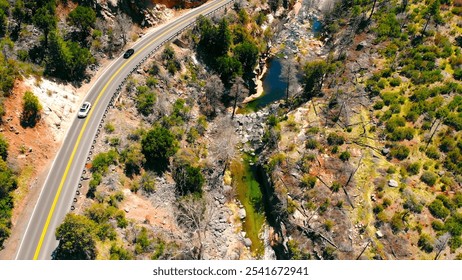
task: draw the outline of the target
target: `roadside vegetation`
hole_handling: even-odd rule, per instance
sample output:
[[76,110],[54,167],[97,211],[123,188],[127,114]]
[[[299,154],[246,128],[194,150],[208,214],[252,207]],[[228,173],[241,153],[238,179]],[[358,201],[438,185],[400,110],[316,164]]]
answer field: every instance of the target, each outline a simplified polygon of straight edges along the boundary
[[[43,77],[64,83],[73,83],[77,87],[89,79],[101,58],[107,55],[112,56],[120,51],[128,42],[127,36],[131,35],[133,21],[126,13],[126,7],[122,5],[114,18],[115,22],[109,22],[102,16],[100,3],[95,1],[41,0],[22,0],[14,1],[0,0],[0,68],[0,124],[5,125],[3,121],[4,116],[12,112],[6,112],[4,102],[12,96],[15,85],[20,85],[23,79],[32,76],[36,77],[38,82]],[[5,139],[1,135],[2,159],[2,169],[0,199],[0,233],[0,249],[4,241],[9,235],[11,226],[10,216],[15,203],[11,192],[15,189],[15,177],[22,172],[15,164],[15,159],[7,158],[8,146]],[[23,106],[20,118],[20,123],[23,128],[32,129],[41,121],[42,107],[35,93],[27,90],[23,97]],[[150,103],[151,96],[146,96],[144,103]]]

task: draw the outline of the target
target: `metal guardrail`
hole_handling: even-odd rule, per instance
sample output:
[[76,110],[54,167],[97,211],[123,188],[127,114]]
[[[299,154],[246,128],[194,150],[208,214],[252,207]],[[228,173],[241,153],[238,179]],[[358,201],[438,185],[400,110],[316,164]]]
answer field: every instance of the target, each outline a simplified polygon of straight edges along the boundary
[[[117,89],[112,96],[110,101],[102,117],[96,133],[94,137],[93,142],[87,157],[86,162],[87,163],[91,161],[91,156],[95,147],[96,141],[101,131],[100,130],[103,126],[106,117],[108,112],[109,108],[114,108],[115,103],[119,97],[122,91],[122,87],[126,82],[129,76],[133,74],[139,67],[165,44],[171,41],[185,31],[193,27],[197,24],[197,19],[187,25],[165,40],[160,43],[144,57],[140,61],[124,78],[121,84],[119,84]],[[78,188],[76,191],[76,196],[74,196],[73,202],[71,206],[71,211],[75,210],[75,204],[82,193],[78,190],[83,187],[82,181],[86,179],[84,175],[88,172],[86,168],[84,168],[81,174],[80,181],[78,184]],[[237,0],[229,0],[228,2],[221,6],[203,15],[203,16],[208,17],[223,9],[224,9]]]

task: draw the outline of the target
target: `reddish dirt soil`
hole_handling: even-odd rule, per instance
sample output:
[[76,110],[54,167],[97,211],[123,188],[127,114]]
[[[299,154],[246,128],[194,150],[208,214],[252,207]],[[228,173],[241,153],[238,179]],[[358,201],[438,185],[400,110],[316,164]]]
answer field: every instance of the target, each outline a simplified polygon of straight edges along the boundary
[[54,142],[52,134],[45,122],[41,120],[32,128],[25,128],[21,126],[20,121],[22,109],[22,97],[27,89],[21,81],[16,81],[13,93],[4,103],[6,114],[3,118],[3,123],[0,124],[0,131],[8,141],[9,145],[8,163],[20,173],[27,169],[29,174],[26,176],[17,175],[20,177],[20,185],[15,192],[15,204],[13,211],[12,220],[13,226],[10,238],[4,244],[4,248],[0,253],[0,259],[14,259],[18,248],[20,239],[27,226],[28,219],[32,212],[41,189],[47,174],[48,169],[59,146],[59,143]]

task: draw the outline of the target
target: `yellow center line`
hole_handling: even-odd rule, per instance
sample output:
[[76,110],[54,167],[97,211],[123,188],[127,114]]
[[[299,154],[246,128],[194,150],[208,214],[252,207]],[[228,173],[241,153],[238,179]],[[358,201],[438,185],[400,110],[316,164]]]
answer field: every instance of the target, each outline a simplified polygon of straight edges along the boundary
[[[68,174],[74,158],[79,146],[82,137],[86,129],[88,123],[91,117],[94,110],[90,110],[89,114],[86,119],[80,132],[72,152],[59,186],[50,210],[45,224],[40,237],[33,259],[36,260],[38,259],[47,231],[53,215],[62,190],[63,186]],[[155,40],[153,40],[139,50],[129,59],[114,73],[98,95],[94,103],[93,107],[95,108],[108,87],[118,74],[125,68],[127,64],[144,50],[155,42]],[[180,21],[162,33],[157,37],[161,37],[165,35],[173,29],[190,19],[189,18],[185,18]],[[218,2],[205,10],[200,14],[205,14],[210,10],[216,7]]]

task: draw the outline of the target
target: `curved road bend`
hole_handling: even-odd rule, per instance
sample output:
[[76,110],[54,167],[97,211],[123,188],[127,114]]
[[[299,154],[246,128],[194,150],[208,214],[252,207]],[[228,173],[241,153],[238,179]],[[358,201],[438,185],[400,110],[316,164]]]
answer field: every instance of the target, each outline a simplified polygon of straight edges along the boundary
[[136,51],[129,59],[117,58],[104,72],[87,94],[84,101],[90,101],[93,105],[87,117],[81,120],[76,117],[69,129],[51,168],[20,244],[17,254],[15,259],[51,259],[51,255],[58,243],[55,237],[55,231],[71,208],[88,154],[99,126],[112,97],[124,80],[137,65],[151,52],[157,48],[166,40],[196,20],[197,16],[211,12],[227,4],[233,0],[214,0],[190,11],[177,19],[157,29],[153,32],[145,35],[132,47]]

